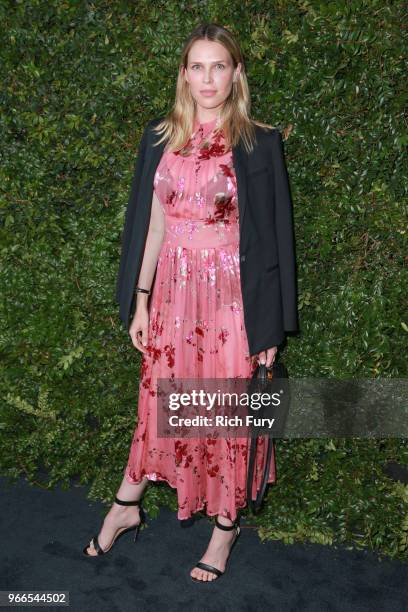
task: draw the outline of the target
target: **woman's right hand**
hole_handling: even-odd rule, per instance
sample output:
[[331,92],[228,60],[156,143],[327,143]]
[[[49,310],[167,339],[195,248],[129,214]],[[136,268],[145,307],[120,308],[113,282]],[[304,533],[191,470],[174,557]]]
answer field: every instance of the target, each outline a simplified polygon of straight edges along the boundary
[[132,340],[133,346],[146,355],[148,352],[147,347],[148,337],[148,330],[149,316],[148,309],[146,304],[138,304],[129,330],[129,334]]

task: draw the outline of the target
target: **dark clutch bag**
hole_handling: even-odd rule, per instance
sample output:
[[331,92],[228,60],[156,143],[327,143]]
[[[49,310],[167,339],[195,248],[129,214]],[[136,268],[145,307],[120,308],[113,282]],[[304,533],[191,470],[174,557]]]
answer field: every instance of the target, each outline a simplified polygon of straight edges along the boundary
[[[288,371],[284,364],[276,360],[268,369],[265,364],[259,364],[253,374],[249,386],[249,394],[258,393],[279,394],[280,401],[278,405],[272,405],[260,406],[258,410],[251,409],[250,413],[259,421],[263,418],[274,418],[273,429],[269,429],[264,426],[254,423],[249,426],[248,457],[247,488],[247,504],[252,513],[256,514],[260,508],[265,494],[270,468],[274,441],[273,436],[283,437],[289,406],[290,399],[288,378]],[[264,448],[264,460],[261,484],[255,500],[252,499],[252,490],[255,474],[255,459],[259,441],[263,439]]]

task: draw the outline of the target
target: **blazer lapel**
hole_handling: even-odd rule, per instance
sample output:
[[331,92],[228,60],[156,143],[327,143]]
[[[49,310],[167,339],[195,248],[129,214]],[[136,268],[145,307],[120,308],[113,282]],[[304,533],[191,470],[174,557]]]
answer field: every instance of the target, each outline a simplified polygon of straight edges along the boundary
[[[237,196],[239,213],[240,231],[240,238],[241,240],[244,215],[247,199],[247,186],[245,154],[243,147],[242,138],[239,143],[232,147],[232,156],[237,185]],[[147,159],[145,161],[141,184],[151,186],[151,191],[153,191],[153,179],[159,163],[164,151],[165,145],[165,141],[158,145],[150,147],[146,155]],[[147,195],[151,199],[152,193]]]
[[244,214],[247,201],[247,186],[245,152],[243,149],[242,139],[241,138],[237,145],[232,148],[233,163],[236,177],[237,187],[237,196],[239,213],[240,233],[240,241],[242,237],[242,233]]

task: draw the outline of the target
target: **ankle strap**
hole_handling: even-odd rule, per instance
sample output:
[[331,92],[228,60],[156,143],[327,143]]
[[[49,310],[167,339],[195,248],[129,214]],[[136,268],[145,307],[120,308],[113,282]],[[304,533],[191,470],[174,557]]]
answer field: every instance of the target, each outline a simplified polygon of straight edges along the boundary
[[127,506],[138,506],[140,505],[140,501],[139,500],[129,501],[125,501],[118,499],[115,495],[115,502],[120,505]]
[[229,526],[227,526],[222,524],[218,521],[218,517],[216,515],[215,519],[215,523],[217,527],[223,530],[227,530],[228,531],[233,529],[237,527],[238,525],[238,521],[233,522],[233,524]]

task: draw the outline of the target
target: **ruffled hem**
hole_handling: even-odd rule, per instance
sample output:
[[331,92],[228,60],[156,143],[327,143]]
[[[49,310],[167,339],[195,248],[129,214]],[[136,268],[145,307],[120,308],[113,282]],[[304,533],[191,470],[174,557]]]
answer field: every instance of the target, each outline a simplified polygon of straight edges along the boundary
[[[132,479],[126,470],[125,477],[130,484],[140,484],[145,477],[150,481],[155,482],[160,481],[165,482],[174,489],[177,490],[177,484],[171,482],[168,478],[157,476],[157,473],[145,474],[140,480]],[[208,510],[208,502],[207,502],[194,509],[189,509],[190,514],[181,516],[182,512],[178,511],[177,517],[180,522],[191,519],[193,515],[205,509],[205,514],[208,516],[225,516],[217,511]],[[236,504],[235,507],[236,510],[242,509],[247,507],[247,501],[243,504]],[[270,484],[276,484],[276,478],[270,478],[267,482]],[[229,517],[231,516],[225,517],[230,519],[231,521],[235,521],[238,515],[237,511],[235,516]]]

